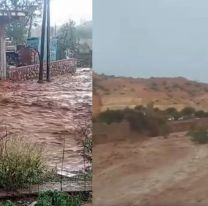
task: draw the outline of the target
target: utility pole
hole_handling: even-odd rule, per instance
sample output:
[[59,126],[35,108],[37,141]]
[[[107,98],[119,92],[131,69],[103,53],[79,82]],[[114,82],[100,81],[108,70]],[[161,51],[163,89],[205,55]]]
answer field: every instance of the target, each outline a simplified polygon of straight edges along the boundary
[[47,3],[47,61],[46,59],[47,63],[47,68],[46,79],[49,83],[50,79],[50,0],[48,0]]
[[39,77],[39,79],[38,83],[43,83],[43,71],[44,57],[44,53],[45,41],[45,37],[46,21],[46,15],[47,0],[44,0],[43,16],[42,23],[41,39],[41,44],[40,59]]

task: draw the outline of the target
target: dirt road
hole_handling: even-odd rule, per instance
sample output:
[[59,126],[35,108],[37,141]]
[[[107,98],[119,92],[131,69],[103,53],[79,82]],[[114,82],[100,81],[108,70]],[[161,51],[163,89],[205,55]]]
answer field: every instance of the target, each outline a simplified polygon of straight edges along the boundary
[[66,138],[64,169],[69,170],[77,170],[82,167],[83,161],[79,154],[81,149],[78,145],[78,142],[82,137],[77,134],[77,130],[91,121],[92,89],[92,75],[90,69],[78,69],[75,75],[71,76],[70,74],[53,78],[50,83],[38,84],[37,80],[22,82],[23,83],[0,82],[0,119],[2,132],[7,131],[31,140],[45,146],[46,156],[50,166],[56,166],[60,168],[63,148],[63,139]]
[[186,206],[196,205],[203,206],[208,205],[208,199],[207,195],[208,191],[208,145],[194,145],[186,135],[186,133],[176,133],[171,135],[168,139],[157,137],[141,142],[120,142],[101,144],[95,146],[93,155],[94,159],[94,165],[93,192],[94,201],[93,205],[98,206],[168,206]]

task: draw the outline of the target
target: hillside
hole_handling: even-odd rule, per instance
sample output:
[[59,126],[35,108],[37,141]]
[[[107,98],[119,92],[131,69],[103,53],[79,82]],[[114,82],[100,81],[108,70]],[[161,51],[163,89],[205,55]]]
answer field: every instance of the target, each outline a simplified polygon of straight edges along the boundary
[[145,105],[153,101],[155,107],[157,107],[161,109],[165,109],[169,107],[174,107],[180,110],[186,106],[191,106],[199,110],[207,110],[208,106],[208,84],[189,80],[185,78],[181,77],[169,78],[151,78],[147,79],[139,78],[123,77],[119,77],[95,74],[95,72],[93,76],[94,88],[93,87],[94,92],[93,105],[94,113],[97,113],[101,111],[105,111],[107,108],[112,109],[122,109],[128,106],[131,108],[137,105]]

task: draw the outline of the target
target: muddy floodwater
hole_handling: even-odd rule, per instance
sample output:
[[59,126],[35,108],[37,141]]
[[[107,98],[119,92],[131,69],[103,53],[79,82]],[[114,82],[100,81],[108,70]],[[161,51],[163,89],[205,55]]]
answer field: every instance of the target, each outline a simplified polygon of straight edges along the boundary
[[45,150],[45,154],[49,166],[61,168],[61,162],[63,150],[63,143],[65,137],[65,147],[64,170],[71,171],[78,170],[83,167],[83,159],[80,154],[82,148],[79,142],[83,137],[78,130],[91,122],[92,90],[92,69],[84,68],[82,69],[77,69],[77,72],[73,75],[68,74],[63,76],[53,77],[50,83],[37,84],[37,80],[21,82],[0,82],[0,120],[2,133],[6,131],[10,133],[15,134],[44,146]]

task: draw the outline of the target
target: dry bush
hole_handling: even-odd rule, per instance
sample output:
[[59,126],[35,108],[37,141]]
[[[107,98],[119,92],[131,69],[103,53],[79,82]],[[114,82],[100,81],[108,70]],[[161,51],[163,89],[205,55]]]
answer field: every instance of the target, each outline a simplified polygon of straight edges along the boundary
[[204,128],[200,128],[202,129],[195,129],[189,132],[188,135],[191,136],[191,140],[196,143],[201,144],[207,144],[208,142],[208,130]]
[[47,169],[46,164],[43,157],[43,149],[36,144],[24,141],[23,137],[11,136],[4,136],[0,141],[0,188],[7,189],[16,189],[20,188],[29,187],[30,185],[40,183],[45,177],[47,173]]

